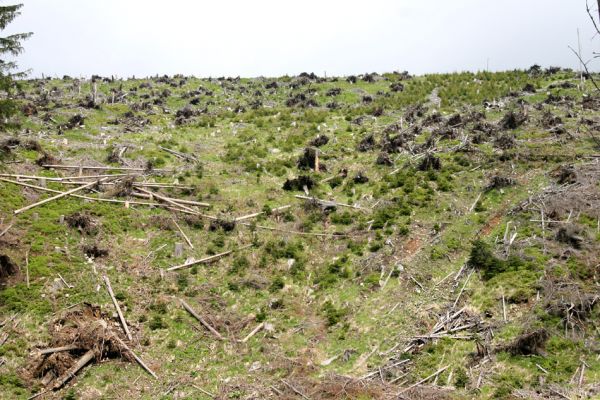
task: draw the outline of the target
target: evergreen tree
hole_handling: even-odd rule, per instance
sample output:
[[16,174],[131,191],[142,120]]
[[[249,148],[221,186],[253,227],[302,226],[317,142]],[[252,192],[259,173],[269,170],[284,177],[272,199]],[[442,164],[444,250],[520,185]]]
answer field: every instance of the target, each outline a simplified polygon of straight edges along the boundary
[[[17,108],[15,103],[11,96],[11,92],[15,85],[14,78],[24,76],[26,72],[13,72],[17,67],[16,61],[6,59],[7,56],[13,58],[18,55],[23,51],[22,42],[30,37],[33,33],[19,33],[0,38],[0,124],[5,125],[10,117],[16,112]],[[0,6],[0,31],[4,31],[9,23],[13,21],[19,14],[23,4],[6,6]]]

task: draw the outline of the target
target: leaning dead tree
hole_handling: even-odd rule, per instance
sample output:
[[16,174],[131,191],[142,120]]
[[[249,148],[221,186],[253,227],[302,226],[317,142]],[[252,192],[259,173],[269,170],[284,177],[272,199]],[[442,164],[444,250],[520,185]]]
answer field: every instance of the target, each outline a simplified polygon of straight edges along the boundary
[[[589,69],[589,64],[595,59],[600,57],[600,53],[596,52],[593,52],[593,59],[586,60],[582,54],[581,49],[576,50],[569,45],[569,48],[575,55],[578,59],[580,63],[586,74],[586,78],[590,80],[596,90],[596,91],[600,92],[600,87],[598,83],[597,83]],[[600,35],[600,0],[597,0],[597,8],[595,12],[591,9],[588,1],[586,0],[586,11],[592,23],[597,34]],[[593,16],[597,12],[597,17]]]

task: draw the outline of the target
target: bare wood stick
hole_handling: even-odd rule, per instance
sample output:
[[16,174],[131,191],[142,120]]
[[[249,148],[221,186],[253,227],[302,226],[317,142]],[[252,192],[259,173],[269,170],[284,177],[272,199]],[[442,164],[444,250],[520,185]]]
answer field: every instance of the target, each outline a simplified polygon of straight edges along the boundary
[[449,365],[447,366],[442,368],[438,370],[434,373],[425,378],[410,386],[404,389],[397,393],[397,395],[399,395],[417,386],[418,386],[432,378],[437,376],[447,369],[448,367],[449,369]]
[[87,188],[98,184],[107,179],[108,178],[103,178],[97,181],[89,183],[85,185],[60,194],[43,200],[38,202],[22,208],[14,211],[15,215],[23,212],[33,208],[40,205],[56,200]]
[[281,379],[279,380],[283,383],[295,393],[298,395],[299,395],[306,400],[310,400],[310,398],[290,384],[283,379]]
[[[235,218],[236,222],[245,220],[253,218],[261,215],[265,213],[263,212],[259,212],[251,214],[240,217]],[[273,213],[277,213],[284,210],[288,209],[292,206],[288,205],[278,207],[271,210]]]
[[216,337],[220,340],[225,340],[225,338],[215,329],[198,314],[192,307],[187,304],[184,300],[180,299],[180,301],[183,307],[207,329]]
[[193,387],[203,393],[212,398],[216,398],[217,397],[213,394],[203,389],[196,385],[190,385]]
[[188,211],[194,212],[196,211],[184,205],[180,204],[173,200],[167,197],[154,193],[142,188],[137,189],[156,198],[172,205],[176,207],[178,207]]
[[1,233],[0,231],[0,237],[1,237],[5,234],[12,228],[13,224],[8,225]]
[[235,250],[232,250],[221,253],[198,260],[189,262],[181,265],[171,267],[166,270],[168,271],[172,271],[184,268],[203,263],[208,263],[230,254],[254,246],[251,244],[239,248]]
[[421,283],[416,280],[412,275],[409,275],[410,279],[418,285],[421,290],[424,290],[424,288]]
[[159,147],[160,149],[176,156],[185,159],[192,161],[198,162],[199,161],[197,157],[184,153],[170,149],[160,146]]
[[192,249],[194,249],[194,247],[188,236],[185,234],[180,226],[173,217],[172,220],[175,225],[179,231],[182,236],[190,247]]
[[133,339],[128,327],[125,319],[123,315],[120,307],[114,295],[108,276],[104,275],[103,278],[110,296],[118,314],[121,323],[125,333],[127,337],[131,342]]
[[479,193],[479,194],[475,201],[471,206],[469,209],[469,212],[472,212],[474,210],[482,195],[482,193]]
[[[118,203],[124,204],[125,203],[133,205],[143,205],[159,207],[162,205],[160,203],[140,202],[132,201],[128,201],[112,199],[97,198],[86,196],[74,194],[70,194],[69,196],[83,199],[93,201],[103,202]],[[8,182],[25,187],[27,187],[53,193],[57,193],[59,194],[64,192],[56,190],[34,185],[16,181],[14,181],[3,178],[0,177],[0,181]]]
[[[200,202],[189,200],[177,199],[164,196],[162,196],[177,203],[191,205],[193,205],[201,207],[210,207],[210,204],[202,202]],[[131,195],[138,197],[144,198],[148,198],[157,197],[154,193],[150,194],[138,193],[135,192]],[[134,186],[139,188],[141,186],[138,186],[134,184]],[[154,186],[150,186],[148,187],[152,187]],[[156,186],[157,188],[160,186]]]
[[26,253],[25,257],[26,265],[26,283],[28,289],[30,287],[29,270],[29,260],[28,262],[29,249]]
[[92,360],[95,356],[94,350],[89,350],[78,360],[76,364],[72,367],[60,377],[54,385],[53,388],[55,390],[59,389],[69,380],[80,370]]
[[507,316],[506,307],[504,291],[502,293],[502,300],[503,314],[503,318],[504,322],[507,322]]
[[453,305],[453,308],[455,308],[463,292],[471,277],[474,271],[471,271],[461,289]]
[[240,340],[241,343],[245,343],[257,333],[264,327],[264,322],[262,322],[249,333],[244,339]]
[[79,349],[79,346],[73,345],[69,345],[60,347],[53,348],[49,348],[38,351],[40,355],[50,354],[58,352],[74,350]]
[[65,285],[69,288],[73,288],[73,285],[71,285],[67,282],[66,281],[59,272],[58,275],[59,277]]
[[60,177],[53,177],[39,176],[16,174],[0,174],[0,177],[4,177],[20,179],[33,180],[39,180],[44,179],[47,181],[60,182],[83,179],[95,179],[107,177],[111,178],[114,177],[118,177],[139,176],[139,174],[114,174],[92,175]]
[[157,376],[141,359],[121,340],[118,336],[114,335],[114,338],[118,341],[121,346],[131,354],[141,367],[154,377],[154,378],[158,380]]
[[40,392],[37,392],[39,393],[33,395],[27,398],[29,399],[26,400],[32,400],[36,398],[49,392],[51,391],[49,390],[44,390]]
[[127,171],[150,172],[173,172],[172,170],[158,169],[153,169],[149,170],[145,168],[123,167],[99,166],[85,166],[65,165],[61,165],[45,164],[41,166],[45,168],[62,169],[90,170],[104,170]]

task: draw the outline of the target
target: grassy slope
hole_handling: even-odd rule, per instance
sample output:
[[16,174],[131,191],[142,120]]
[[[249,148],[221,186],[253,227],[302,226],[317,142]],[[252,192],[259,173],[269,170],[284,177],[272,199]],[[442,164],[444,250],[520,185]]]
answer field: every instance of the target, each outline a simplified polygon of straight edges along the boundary
[[[483,99],[499,99],[531,82],[539,92],[523,97],[530,105],[545,100],[548,84],[571,79],[569,72],[533,77],[521,71],[501,73],[430,75],[403,81],[405,91],[391,94],[388,86],[400,78],[392,73],[377,82],[316,81],[293,90],[288,86],[298,78],[279,78],[279,89],[265,89],[268,80],[243,79],[239,82],[187,79],[182,86],[152,81],[153,88],[128,92],[147,80],[100,83],[98,89],[106,96],[121,85],[129,102],[139,103],[168,89],[164,107],[152,106],[153,113],[135,112],[152,122],[134,133],[107,122],[129,111],[127,104],[104,104],[101,110],[82,109],[75,104],[92,90],[90,82],[84,82],[79,95],[71,80],[29,81],[24,84],[28,102],[50,90],[48,107],[55,122],[43,122],[41,114],[21,120],[30,133],[20,132],[19,137],[39,140],[45,150],[69,164],[104,162],[112,145],[131,145],[125,157],[138,166],[151,159],[156,167],[175,168],[177,174],[155,180],[190,184],[197,188],[191,196],[168,190],[174,196],[205,201],[213,205],[208,213],[228,217],[246,215],[270,207],[291,204],[293,210],[282,217],[260,217],[256,223],[288,230],[310,232],[348,232],[349,238],[305,236],[238,226],[234,232],[208,231],[208,225],[181,225],[196,247],[177,260],[172,256],[174,243],[181,241],[176,230],[159,221],[172,215],[165,210],[87,202],[67,197],[14,218],[15,245],[0,249],[22,266],[28,250],[31,287],[21,280],[0,291],[0,313],[6,318],[16,313],[21,322],[0,350],[6,364],[1,366],[0,391],[5,398],[26,397],[36,388],[25,388],[18,375],[32,348],[46,346],[51,314],[82,301],[97,304],[112,313],[111,302],[103,287],[97,290],[103,272],[108,274],[140,344],[135,348],[157,370],[161,381],[155,382],[135,365],[112,361],[88,367],[69,390],[78,398],[112,397],[126,391],[130,398],[160,398],[174,381],[181,384],[164,398],[184,394],[196,399],[205,396],[195,386],[236,399],[262,389],[262,396],[271,395],[270,384],[286,391],[278,379],[308,377],[318,381],[330,373],[358,376],[389,361],[387,350],[417,334],[425,334],[437,320],[435,313],[454,300],[465,278],[435,285],[450,273],[459,271],[469,255],[472,240],[478,235],[493,243],[504,232],[508,210],[553,182],[548,173],[564,162],[578,162],[582,155],[594,153],[592,141],[576,131],[577,117],[595,117],[594,112],[578,109],[569,117],[565,108],[544,106],[562,117],[573,139],[561,140],[535,123],[541,112],[531,107],[530,122],[514,131],[519,144],[503,162],[491,140],[473,146],[479,151],[470,153],[449,151],[461,141],[444,138],[438,142],[441,171],[418,171],[418,160],[408,153],[392,154],[395,166],[375,166],[378,151],[356,152],[358,141],[373,132],[379,141],[386,126],[399,121],[409,106],[426,101],[431,92],[438,87],[443,115],[481,108]],[[405,384],[418,381],[445,364],[452,366],[437,379],[443,385],[460,370],[467,371],[467,388],[457,388],[457,396],[502,396],[514,389],[539,386],[540,376],[548,383],[566,384],[584,359],[587,363],[586,381],[600,380],[600,363],[581,338],[565,338],[555,324],[538,321],[552,331],[547,357],[497,355],[480,388],[475,389],[480,369],[469,371],[467,364],[476,342],[445,339],[429,345],[414,358]],[[495,326],[495,344],[509,341],[531,325],[537,283],[548,260],[534,240],[525,253],[533,260],[529,280],[507,272],[487,282],[475,273],[461,301],[475,312],[494,311],[486,321]],[[323,183],[310,192],[317,196],[366,207],[368,212],[341,208],[329,215],[303,208],[303,203],[281,189],[286,178],[299,175],[295,163],[303,148],[320,132],[332,139],[321,151],[329,172],[309,173],[320,181],[347,167],[349,177],[335,187]],[[216,342],[180,307],[176,298],[184,298],[204,314],[214,317],[223,334],[242,339],[259,321],[271,322],[275,331],[256,334],[248,343]],[[162,276],[159,271],[193,256],[197,258],[254,241],[259,245],[213,264]],[[7,224],[13,211],[39,198],[31,191],[0,181],[0,212]],[[174,125],[174,113],[190,101],[184,94],[199,87],[215,92],[211,97],[201,93],[198,108],[209,110],[181,126]],[[86,210],[100,223],[96,234],[86,236],[58,222],[60,216]],[[32,165],[39,154],[19,148],[10,154],[25,163],[2,165],[4,171],[56,175]],[[523,290],[530,301],[511,305],[509,324],[502,323],[498,293]],[[474,213],[469,208],[495,174],[514,177],[519,185],[485,193]],[[286,107],[287,97],[314,89],[317,108]],[[160,150],[159,145],[195,154],[201,161],[201,171]],[[109,257],[93,260],[97,274],[81,250],[83,243],[110,249]],[[59,133],[57,127],[78,112],[86,116],[85,126]],[[527,241],[540,226],[520,216],[518,240]],[[433,131],[427,127],[413,139],[415,144],[425,143]],[[551,93],[582,98],[576,89],[551,89]],[[75,288],[52,288],[59,273]],[[367,184],[354,184],[351,178],[360,170],[370,178]],[[514,154],[555,154],[542,162]],[[264,107],[253,110],[249,105],[259,89]],[[347,350],[348,357],[321,367],[322,362]],[[498,121],[505,111],[489,111],[487,120]],[[380,289],[380,278],[396,268],[390,281]],[[341,95],[330,98],[324,94],[333,87],[342,89]],[[334,99],[341,108],[331,111],[323,106]],[[370,116],[378,106],[384,110],[382,117]],[[375,99],[371,104],[361,101],[367,93]],[[384,223],[367,231],[372,220]],[[359,116],[366,116],[360,125],[353,121]],[[543,373],[535,364],[541,364],[550,374]],[[509,97],[505,109],[514,108]],[[247,110],[233,112],[240,104]],[[598,335],[590,326],[588,335]],[[472,135],[469,125],[463,132]]]

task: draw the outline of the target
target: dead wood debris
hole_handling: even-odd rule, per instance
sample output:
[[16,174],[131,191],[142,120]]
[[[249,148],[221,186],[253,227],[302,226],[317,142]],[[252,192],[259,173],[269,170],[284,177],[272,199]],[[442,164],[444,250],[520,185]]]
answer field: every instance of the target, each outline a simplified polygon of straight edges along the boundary
[[0,284],[4,284],[11,276],[18,274],[18,267],[11,259],[8,255],[1,254],[0,257]]
[[311,177],[306,175],[302,175],[298,177],[291,179],[287,179],[283,185],[283,189],[287,191],[292,191],[294,190],[299,191],[303,191],[305,188],[309,190],[316,186],[316,181]]
[[30,360],[27,367],[20,372],[24,380],[32,385],[38,382],[50,390],[58,390],[65,384],[82,368],[89,362],[98,362],[108,359],[123,359],[130,362],[134,362],[138,359],[120,337],[118,322],[114,321],[101,311],[99,307],[86,303],[65,313],[53,321],[49,329],[51,338],[48,347],[67,350],[44,354],[35,353]]
[[512,355],[536,355],[545,356],[545,345],[550,335],[544,328],[528,332],[519,336],[509,344],[499,346],[493,351],[498,352],[507,352]]
[[65,217],[65,220],[68,226],[74,229],[78,230],[83,234],[93,235],[93,234],[97,233],[97,222],[87,213],[83,213],[77,212]]

